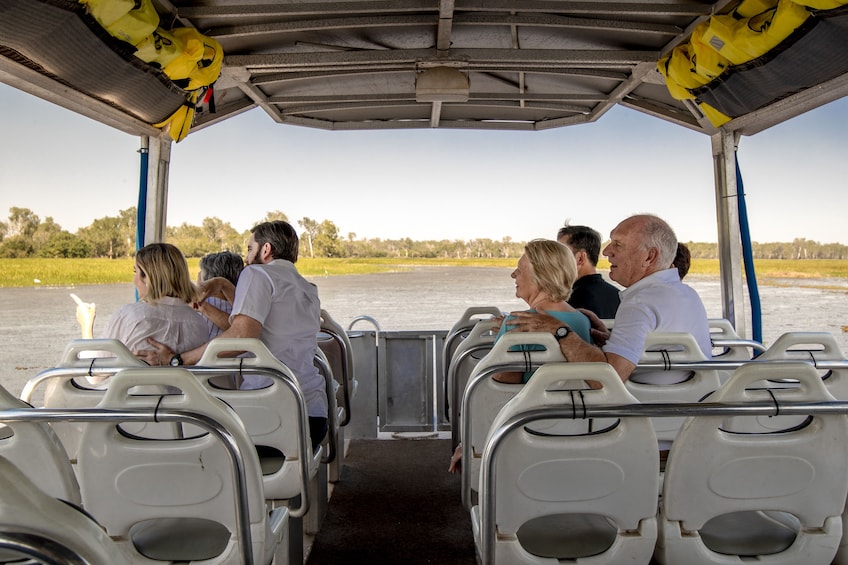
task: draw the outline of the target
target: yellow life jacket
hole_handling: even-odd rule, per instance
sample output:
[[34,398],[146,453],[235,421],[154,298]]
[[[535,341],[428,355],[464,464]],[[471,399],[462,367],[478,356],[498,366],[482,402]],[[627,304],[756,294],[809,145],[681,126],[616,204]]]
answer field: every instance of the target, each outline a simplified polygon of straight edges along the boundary
[[151,0],[79,0],[87,7],[88,11],[109,34],[128,43],[135,45],[145,40],[159,25],[159,16]]
[[801,25],[811,15],[808,9],[790,0],[778,0],[765,10],[748,17],[739,18],[736,13],[748,13],[754,9],[741,9],[746,2],[755,1],[758,8],[762,6],[762,0],[745,0],[734,13],[713,16],[709,21],[709,25],[702,39],[734,65],[739,65],[760,57],[775,47]]

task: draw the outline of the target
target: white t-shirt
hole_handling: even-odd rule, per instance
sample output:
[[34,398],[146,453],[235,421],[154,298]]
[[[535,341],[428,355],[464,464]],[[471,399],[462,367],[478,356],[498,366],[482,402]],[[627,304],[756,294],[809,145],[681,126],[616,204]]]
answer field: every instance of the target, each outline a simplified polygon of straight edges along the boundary
[[278,259],[267,264],[247,266],[240,275],[236,289],[230,320],[239,314],[249,316],[262,324],[260,338],[274,356],[292,370],[299,382],[306,401],[308,415],[314,417],[327,417],[328,413],[324,379],[312,362],[317,348],[317,334],[320,330],[320,302],[316,286],[302,277],[291,262]]
[[[713,356],[707,315],[703,303],[695,290],[681,282],[676,267],[653,273],[620,292],[621,301],[609,339],[603,348],[604,352],[618,355],[637,365],[643,353],[648,332],[686,332],[693,336],[707,359]],[[639,382],[649,382],[657,384],[667,384],[679,382],[685,378],[685,371],[666,371],[639,375]]]

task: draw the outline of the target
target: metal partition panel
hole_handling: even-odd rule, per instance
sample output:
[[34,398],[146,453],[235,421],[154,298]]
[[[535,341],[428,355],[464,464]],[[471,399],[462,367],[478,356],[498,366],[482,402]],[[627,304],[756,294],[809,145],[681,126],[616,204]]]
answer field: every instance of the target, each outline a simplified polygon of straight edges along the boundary
[[351,439],[362,438],[376,438],[378,422],[377,400],[378,396],[377,378],[378,372],[378,345],[377,332],[373,330],[364,331],[354,330],[348,330],[347,334],[351,344],[354,363],[354,370],[358,383],[357,394],[351,399],[351,420],[345,428],[346,435]]
[[436,411],[437,405],[441,405],[443,393],[443,381],[437,377],[437,369],[440,365],[440,357],[446,331],[395,331],[380,333],[378,359],[378,390],[379,432],[419,432],[436,430],[438,418]]

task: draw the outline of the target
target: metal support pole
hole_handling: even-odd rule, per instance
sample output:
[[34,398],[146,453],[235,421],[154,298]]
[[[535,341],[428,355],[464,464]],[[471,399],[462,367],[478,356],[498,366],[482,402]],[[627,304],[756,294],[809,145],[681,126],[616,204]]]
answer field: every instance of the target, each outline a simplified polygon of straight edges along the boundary
[[736,136],[733,132],[721,131],[711,137],[714,163],[716,206],[722,299],[722,316],[730,321],[740,336],[746,336],[746,323],[744,313],[742,274],[742,252],[737,196],[735,156]]

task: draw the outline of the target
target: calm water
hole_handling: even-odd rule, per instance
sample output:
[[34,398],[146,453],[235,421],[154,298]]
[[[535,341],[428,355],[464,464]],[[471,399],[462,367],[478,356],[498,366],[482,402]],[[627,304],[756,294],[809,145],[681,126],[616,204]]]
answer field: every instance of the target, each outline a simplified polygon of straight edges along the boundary
[[[383,274],[311,278],[319,288],[323,307],[345,328],[358,315],[367,315],[377,319],[382,330],[449,329],[469,306],[492,305],[506,311],[526,307],[515,296],[509,268],[422,267],[412,271]],[[80,335],[75,316],[76,305],[69,295],[72,291],[85,301],[97,303],[96,335],[103,328],[111,312],[120,305],[134,300],[134,287],[130,284],[69,287],[0,288],[0,383],[17,396],[26,381],[43,369],[54,366],[59,362],[66,344]],[[762,285],[760,291],[763,314],[763,338],[767,345],[785,331],[826,331],[835,334],[844,353],[848,351],[848,279],[780,280],[780,286]],[[721,317],[720,284],[718,278],[690,276],[685,280],[701,295],[710,317]],[[364,323],[358,328],[369,329],[370,325]]]

